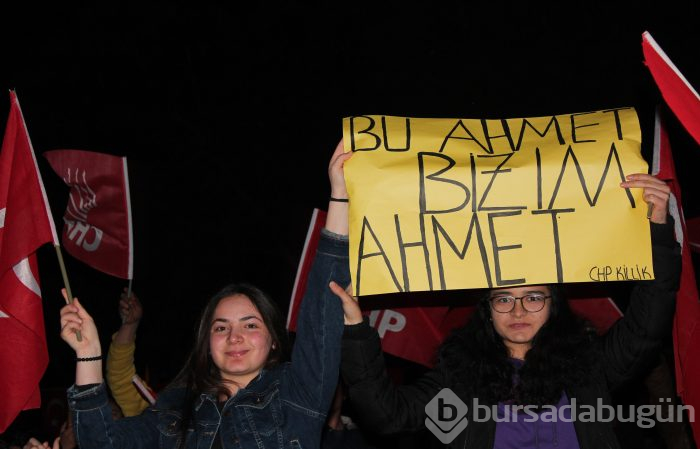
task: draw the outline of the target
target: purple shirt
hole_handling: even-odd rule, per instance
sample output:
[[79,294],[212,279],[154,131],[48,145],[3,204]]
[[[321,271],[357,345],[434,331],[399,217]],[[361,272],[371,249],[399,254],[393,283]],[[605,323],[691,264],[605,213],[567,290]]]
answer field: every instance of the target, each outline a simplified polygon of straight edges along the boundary
[[[571,415],[571,407],[561,408],[570,404],[567,396],[562,391],[562,396],[556,406],[547,407],[538,413],[532,408],[523,410],[522,406],[516,413],[516,406],[508,403],[499,403],[497,407],[496,426],[494,449],[550,449],[555,448],[570,449],[579,449],[579,445]],[[511,359],[517,370],[524,363],[519,360]],[[517,375],[513,381],[517,382]]]

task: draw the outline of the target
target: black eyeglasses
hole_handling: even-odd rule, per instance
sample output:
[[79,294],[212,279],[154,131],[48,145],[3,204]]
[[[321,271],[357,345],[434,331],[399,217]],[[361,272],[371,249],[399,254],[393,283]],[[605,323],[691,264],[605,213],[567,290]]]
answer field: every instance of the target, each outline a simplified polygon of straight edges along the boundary
[[529,294],[520,297],[508,296],[498,296],[490,298],[491,307],[495,312],[502,313],[509,313],[514,309],[516,300],[521,300],[521,306],[528,312],[538,312],[543,309],[547,298],[551,298],[551,296],[547,296],[540,294]]

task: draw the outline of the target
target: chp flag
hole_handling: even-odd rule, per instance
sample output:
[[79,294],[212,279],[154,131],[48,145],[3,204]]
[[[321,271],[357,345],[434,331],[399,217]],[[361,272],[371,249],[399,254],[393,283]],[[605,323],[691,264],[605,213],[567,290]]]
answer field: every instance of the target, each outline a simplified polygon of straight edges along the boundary
[[126,158],[95,152],[71,149],[59,149],[42,153],[53,169],[70,188],[68,203],[63,217],[64,225],[62,235],[62,246],[74,257],[98,270],[113,276],[125,279],[133,279],[133,240],[130,198],[127,164]]
[[32,146],[16,93],[10,90],[10,109],[0,154],[0,334],[2,338],[0,349],[0,432],[4,432],[22,410],[40,407],[41,401],[39,383],[48,364],[48,357],[38,272],[36,251],[41,245],[51,242],[58,246],[57,235]]

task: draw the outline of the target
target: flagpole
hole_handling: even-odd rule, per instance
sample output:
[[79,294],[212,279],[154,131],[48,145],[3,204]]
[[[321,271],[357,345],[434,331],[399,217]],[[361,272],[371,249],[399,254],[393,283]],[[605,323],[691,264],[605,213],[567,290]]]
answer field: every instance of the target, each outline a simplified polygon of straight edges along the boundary
[[[65,265],[62,254],[60,245],[54,245],[56,251],[61,272],[64,284],[66,291],[66,303],[70,305],[73,301],[73,297],[70,286]],[[78,341],[82,341],[82,337],[81,332],[77,329],[76,336]]]
[[129,279],[128,285],[127,298],[131,297],[132,291],[132,283],[133,279]]

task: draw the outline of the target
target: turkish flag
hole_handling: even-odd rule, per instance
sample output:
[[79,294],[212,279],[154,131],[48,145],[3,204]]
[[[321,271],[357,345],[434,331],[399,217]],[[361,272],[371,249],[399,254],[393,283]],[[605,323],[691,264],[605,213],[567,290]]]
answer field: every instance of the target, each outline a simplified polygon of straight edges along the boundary
[[4,432],[22,410],[40,407],[39,382],[48,364],[48,357],[35,251],[42,245],[48,242],[58,243],[43,185],[16,94],[10,91],[11,106],[0,155],[0,333],[2,340],[0,348],[0,395],[2,402],[0,409],[0,433]]
[[[659,113],[657,109],[656,118],[652,173],[669,184],[672,193],[668,208],[675,221],[675,235],[681,246],[682,256],[682,270],[679,290],[676,296],[676,309],[673,332],[675,359],[675,367],[677,391],[685,405],[700,407],[700,358],[696,355],[700,346],[700,299],[698,293],[685,219],[682,208],[681,191],[676,175],[675,167],[668,137]],[[700,441],[700,421],[690,422],[696,441]]]
[[648,32],[644,32],[642,36],[642,46],[645,62],[662,94],[663,98],[679,120],[696,141],[700,145],[700,96]]
[[71,187],[68,204],[63,219],[62,245],[71,255],[96,269],[111,275],[125,279],[133,279],[133,253],[131,211],[126,158],[88,151],[63,149],[48,151],[43,153],[56,173]]

